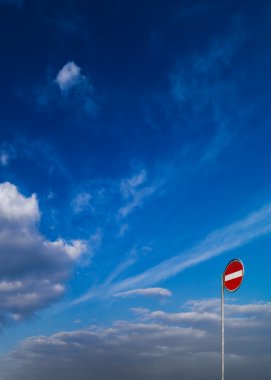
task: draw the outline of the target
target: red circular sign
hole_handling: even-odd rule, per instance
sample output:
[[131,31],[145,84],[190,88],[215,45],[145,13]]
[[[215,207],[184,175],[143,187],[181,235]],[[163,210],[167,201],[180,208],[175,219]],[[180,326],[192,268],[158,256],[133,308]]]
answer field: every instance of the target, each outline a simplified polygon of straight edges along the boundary
[[237,259],[233,259],[235,260],[230,261],[225,270],[223,276],[224,287],[230,292],[233,292],[237,290],[240,286],[242,282],[244,275],[244,266],[241,260]]

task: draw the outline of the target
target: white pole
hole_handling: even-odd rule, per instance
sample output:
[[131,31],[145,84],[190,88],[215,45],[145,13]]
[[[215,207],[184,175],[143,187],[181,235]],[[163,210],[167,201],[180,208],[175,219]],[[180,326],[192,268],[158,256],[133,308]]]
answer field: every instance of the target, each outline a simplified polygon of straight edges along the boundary
[[221,329],[222,335],[221,333],[222,342],[221,361],[221,370],[222,380],[224,380],[224,274],[222,274],[221,279]]

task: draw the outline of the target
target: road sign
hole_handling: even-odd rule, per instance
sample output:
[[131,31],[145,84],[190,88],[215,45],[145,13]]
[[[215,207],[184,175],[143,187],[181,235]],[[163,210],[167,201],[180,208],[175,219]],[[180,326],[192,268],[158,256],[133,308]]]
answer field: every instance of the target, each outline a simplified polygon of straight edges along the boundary
[[235,259],[230,261],[221,277],[221,339],[222,344],[221,359],[221,376],[222,380],[224,380],[224,288],[226,288],[229,292],[233,292],[237,290],[240,286],[242,282],[244,275],[244,265],[240,259]]
[[241,260],[237,259],[233,259],[235,260],[230,261],[225,270],[223,275],[223,279],[224,287],[230,292],[235,292],[240,286],[242,282],[244,275],[244,266]]

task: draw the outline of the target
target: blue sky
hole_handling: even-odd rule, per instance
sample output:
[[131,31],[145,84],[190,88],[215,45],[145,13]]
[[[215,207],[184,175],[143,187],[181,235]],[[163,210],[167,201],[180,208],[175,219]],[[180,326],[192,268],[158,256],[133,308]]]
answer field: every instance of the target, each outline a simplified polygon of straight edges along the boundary
[[253,380],[261,368],[262,380],[270,377],[270,349],[267,338],[270,328],[270,278],[271,208],[270,91],[271,39],[269,2],[213,1],[107,1],[0,0],[1,101],[0,106],[0,272],[1,376],[4,380],[45,379],[86,379],[91,371],[94,380],[111,378],[172,379],[182,377],[209,379],[219,376],[220,354],[220,276],[229,260],[240,257],[245,264],[245,280],[239,291],[226,297],[226,372]]

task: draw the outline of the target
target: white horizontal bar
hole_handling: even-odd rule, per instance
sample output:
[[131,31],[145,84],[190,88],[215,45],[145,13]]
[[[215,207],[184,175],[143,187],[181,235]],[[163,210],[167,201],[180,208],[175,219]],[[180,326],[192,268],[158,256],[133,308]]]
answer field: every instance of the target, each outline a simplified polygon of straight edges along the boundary
[[225,282],[236,278],[244,276],[243,275],[243,270],[239,270],[239,271],[234,272],[225,276]]

